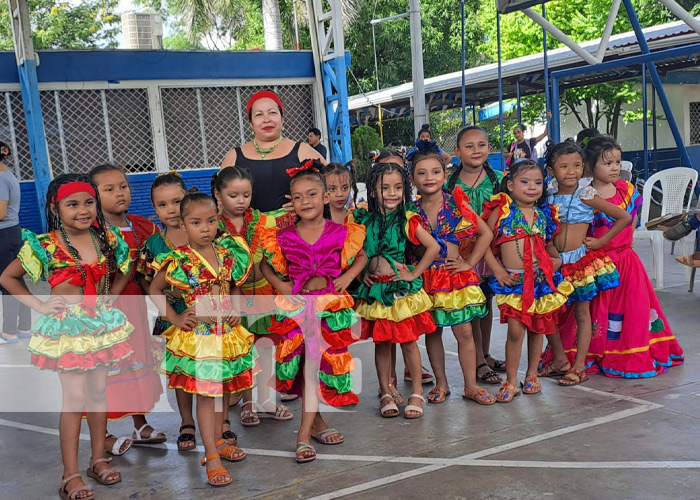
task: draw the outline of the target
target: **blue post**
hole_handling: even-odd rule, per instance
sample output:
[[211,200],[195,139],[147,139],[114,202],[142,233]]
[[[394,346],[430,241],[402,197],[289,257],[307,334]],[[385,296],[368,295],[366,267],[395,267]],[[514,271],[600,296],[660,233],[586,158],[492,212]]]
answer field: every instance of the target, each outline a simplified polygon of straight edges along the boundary
[[521,96],[520,92],[520,88],[519,79],[517,79],[516,82],[516,86],[517,108],[517,120],[519,124],[522,122]]
[[18,66],[18,70],[22,99],[25,116],[31,158],[36,189],[37,200],[42,226],[46,231],[47,223],[44,207],[46,202],[48,187],[51,181],[51,172],[46,144],[46,139],[41,109],[35,60],[27,58]]
[[461,0],[461,36],[462,78],[461,98],[462,102],[462,127],[466,127],[466,85],[465,76],[466,58],[465,35],[465,0]]
[[642,71],[642,93],[643,115],[643,154],[644,178],[648,179],[649,175],[648,154],[648,145],[647,112],[648,108],[647,99],[646,63],[641,65]]
[[349,54],[336,54],[333,59],[321,63],[323,87],[330,142],[330,157],[332,162],[345,163],[352,159],[348,104],[347,77],[347,69],[350,65]]
[[505,168],[503,156],[504,151],[503,108],[503,97],[502,74],[502,64],[501,41],[500,14],[497,10],[497,45],[498,67],[498,83],[499,105],[499,118],[500,140],[500,144],[501,162],[500,169],[502,172]]
[[559,103],[559,78],[553,75],[552,78],[551,98],[553,103],[557,103],[552,108],[552,118],[550,121],[550,139],[556,143],[560,143],[560,111],[558,103]]
[[[683,139],[679,130],[669,103],[660,77],[653,61],[647,62],[650,76],[658,94],[659,99],[669,124],[673,136],[678,147],[681,158],[681,165],[692,168],[692,164],[685,147]],[[630,0],[623,0],[624,4],[638,41],[640,48],[642,54],[649,54],[650,51],[634,8]]]
[[[545,93],[546,111],[550,111],[552,108],[549,87],[548,53],[547,36],[547,32],[545,28],[543,28],[543,44],[544,80],[545,88],[544,86]],[[544,2],[542,5],[542,15],[546,20],[546,8]],[[550,127],[550,121],[547,117],[547,127],[548,133],[551,132]],[[557,101],[557,107],[558,105],[558,99]]]

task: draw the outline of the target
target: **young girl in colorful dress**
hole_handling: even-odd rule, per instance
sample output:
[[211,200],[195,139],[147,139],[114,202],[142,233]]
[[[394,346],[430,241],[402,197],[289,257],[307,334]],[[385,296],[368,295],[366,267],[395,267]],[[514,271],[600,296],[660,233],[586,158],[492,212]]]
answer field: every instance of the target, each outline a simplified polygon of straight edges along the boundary
[[[638,378],[652,377],[665,372],[668,367],[680,365],[684,359],[683,351],[670,328],[643,264],[632,247],[633,234],[636,223],[632,222],[600,248],[611,258],[619,273],[620,286],[611,290],[602,292],[593,299],[591,305],[593,336],[586,358],[586,369],[588,373],[602,372],[609,377]],[[584,163],[593,177],[592,186],[603,199],[627,212],[635,222],[642,199],[631,183],[619,179],[621,152],[620,146],[610,136],[599,136],[590,140],[584,150]],[[590,237],[600,240],[617,225],[611,214],[596,211]],[[578,354],[575,345],[575,326],[567,324],[559,328],[563,347],[567,352]]]
[[344,442],[344,436],[326,423],[318,410],[318,395],[327,404],[338,407],[359,403],[359,399],[352,391],[352,379],[350,372],[354,367],[354,360],[346,348],[358,339],[350,329],[358,321],[353,310],[354,300],[345,290],[361,272],[367,260],[363,251],[364,227],[351,223],[341,225],[324,218],[324,205],[330,201],[324,179],[320,172],[320,163],[308,159],[303,165],[287,170],[292,178],[290,189],[294,209],[299,222],[278,231],[274,228],[263,228],[261,242],[266,258],[261,264],[263,274],[280,295],[276,298],[277,314],[272,322],[271,331],[282,336],[282,342],[277,346],[276,362],[277,391],[302,396],[302,417],[297,437],[296,460],[300,464],[316,459],[315,449],[309,444],[312,438],[324,445],[335,445]]
[[[412,382],[412,391],[403,415],[410,419],[422,417],[424,399],[422,392],[420,353],[416,342],[421,335],[433,333],[436,327],[430,313],[433,303],[423,289],[422,274],[440,253],[438,242],[421,226],[421,219],[410,199],[410,182],[405,168],[394,163],[378,163],[373,166],[368,179],[368,209],[356,209],[354,213],[355,220],[366,227],[365,251],[369,259],[362,282],[356,291],[358,313],[362,318],[362,338],[373,338],[375,345],[375,360],[381,393],[381,416],[387,418],[399,416],[399,412],[391,390],[391,352],[393,344],[400,344]],[[415,267],[405,265],[408,242],[425,247],[425,252]]]
[[[261,371],[258,377],[267,381],[272,375],[273,347],[281,341],[280,337],[270,333],[271,316],[274,310],[274,290],[260,271],[260,263],[263,259],[263,250],[260,244],[262,227],[275,227],[275,218],[264,214],[257,210],[250,208],[252,197],[252,176],[246,168],[234,166],[224,168],[212,177],[212,196],[216,199],[219,210],[219,229],[228,234],[237,235],[246,240],[253,257],[252,271],[240,288],[241,292],[246,297],[243,306],[242,325],[255,336],[256,348],[259,354],[258,363]],[[276,404],[271,400],[269,388],[266,383],[259,383],[257,387],[257,402],[253,400],[253,389],[243,390],[241,418],[241,424],[248,427],[260,425],[260,418],[284,421],[292,419],[293,415],[286,406]]]
[[[151,263],[160,255],[166,254],[176,248],[187,244],[187,235],[180,225],[180,205],[187,192],[186,184],[180,175],[174,171],[157,175],[151,186],[151,200],[157,215],[163,226],[161,230],[147,239],[142,247],[138,262],[137,269],[142,279],[142,285],[145,289],[149,288],[155,274],[155,270]],[[186,451],[196,447],[194,418],[192,410],[193,400],[192,395],[180,389],[176,389],[176,399],[181,419],[181,424],[177,441],[178,451]],[[153,331],[154,338],[159,338],[166,341],[176,327],[163,316],[159,316],[156,320]],[[181,314],[187,308],[178,289],[171,286],[167,291],[167,299],[177,315]]]
[[352,220],[352,208],[348,208],[348,204],[352,194],[353,205],[357,204],[358,192],[354,163],[351,161],[344,165],[339,163],[330,163],[324,166],[322,170],[326,183],[330,197],[329,205],[330,209],[331,220],[337,223],[342,224]]
[[[456,141],[455,154],[460,160],[459,167],[448,177],[447,188],[451,193],[456,187],[460,187],[468,199],[472,209],[478,215],[482,216],[484,203],[490,200],[491,196],[496,193],[503,176],[502,172],[493,170],[487,160],[489,152],[489,146],[488,135],[483,128],[476,126],[467,126],[459,131]],[[483,260],[476,264],[475,269],[481,280],[481,286],[486,298],[487,315],[480,319],[472,322],[473,335],[476,347],[477,359],[477,376],[484,383],[497,385],[503,380],[497,372],[505,370],[505,362],[489,356],[493,318],[493,293],[487,284],[492,273]]]
[[514,164],[509,174],[504,177],[501,187],[502,192],[493,196],[484,206],[484,215],[494,234],[493,248],[500,260],[496,259],[492,251],[486,252],[487,263],[494,273],[489,282],[491,289],[495,292],[502,323],[508,323],[506,347],[506,379],[496,397],[498,402],[509,402],[521,392],[517,387],[517,373],[521,355],[523,340],[527,332],[528,344],[528,365],[525,381],[521,384],[526,394],[541,393],[542,387],[537,375],[538,360],[542,351],[543,335],[555,333],[558,315],[573,290],[572,285],[564,279],[558,269],[562,263],[552,239],[559,226],[556,208],[547,203],[544,170],[533,160],[523,160]]
[[450,392],[445,371],[445,356],[442,341],[442,327],[449,326],[457,339],[459,359],[463,374],[465,387],[462,397],[486,405],[495,403],[494,397],[476,384],[476,355],[471,322],[486,316],[485,297],[479,285],[479,277],[473,269],[474,263],[482,259],[492,240],[492,235],[484,221],[472,211],[466,196],[458,185],[451,194],[443,189],[446,178],[445,162],[440,154],[417,153],[413,158],[411,178],[421,197],[415,202],[424,227],[440,245],[440,255],[423,273],[424,288],[433,301],[432,315],[438,330],[426,337],[426,346],[436,378],[436,385],[427,397],[430,403],[443,403]]
[[[559,385],[572,386],[585,382],[588,378],[585,373],[585,359],[591,340],[592,331],[590,301],[601,292],[619,286],[619,274],[609,256],[600,248],[631,223],[631,217],[625,210],[604,200],[591,185],[579,188],[579,181],[584,171],[582,151],[572,140],[555,145],[547,154],[546,164],[548,172],[556,179],[557,192],[548,196],[548,203],[558,206],[561,227],[553,240],[562,260],[561,274],[575,288],[567,303],[574,305],[573,309],[577,326],[577,353],[573,363],[569,363],[563,349],[558,333],[548,336],[548,341],[555,359],[539,372],[539,376],[565,375],[559,381]],[[594,214],[594,209],[616,220],[610,231],[600,238],[592,238],[587,236]]]
[[136,270],[138,258],[143,245],[150,236],[158,232],[157,226],[144,217],[127,213],[131,200],[130,186],[123,170],[113,165],[105,164],[93,168],[88,174],[100,193],[102,212],[108,225],[119,227],[125,240],[129,246],[132,265],[131,279],[113,306],[126,313],[129,322],[135,327],[130,339],[135,354],[126,363],[111,372],[107,388],[108,420],[116,420],[129,416],[133,417],[134,427],[131,440],[108,435],[106,440],[107,452],[116,455],[122,455],[134,444],[163,443],[167,438],[148,424],[145,416],[152,410],[162,393],[162,387],[153,356],[151,334],[148,323],[148,310],[139,274]]
[[222,246],[215,241],[217,235],[218,215],[214,199],[202,192],[185,195],[180,205],[181,225],[188,236],[188,243],[156,258],[153,265],[157,272],[150,287],[150,293],[157,298],[170,286],[179,289],[188,309],[178,315],[169,303],[165,301],[166,317],[176,328],[169,337],[163,362],[170,388],[183,390],[197,396],[197,420],[205,451],[202,465],[206,466],[209,483],[213,486],[222,486],[232,483],[231,478],[221,464],[220,458],[234,462],[242,460],[247,456],[241,449],[217,437],[222,436],[225,416],[229,406],[222,404],[223,394],[239,392],[252,387],[255,350],[253,335],[240,324],[240,313],[234,309],[230,297],[245,280],[250,272],[252,261],[247,244],[238,236],[229,236],[229,244]]
[[[58,492],[63,500],[94,498],[93,492],[84,484],[78,469],[79,437],[83,412],[87,409],[87,420],[90,432],[92,457],[86,474],[105,486],[121,481],[121,473],[109,465],[110,459],[104,458],[107,411],[105,396],[108,369],[114,364],[129,357],[133,350],[127,341],[133,329],[122,312],[110,305],[109,293],[119,294],[127,284],[130,264],[128,247],[117,230],[108,230],[102,214],[97,189],[86,175],[64,174],[56,177],[49,185],[46,206],[49,234],[36,235],[25,230],[23,234],[24,244],[18,256],[1,275],[0,284],[19,300],[42,315],[34,327],[28,349],[31,353],[31,361],[37,368],[57,372],[62,386],[63,403],[59,424],[59,434],[64,473]],[[43,277],[51,286],[51,296],[46,302],[31,294],[22,279],[27,273],[35,284]],[[119,271],[110,287],[110,271]]]

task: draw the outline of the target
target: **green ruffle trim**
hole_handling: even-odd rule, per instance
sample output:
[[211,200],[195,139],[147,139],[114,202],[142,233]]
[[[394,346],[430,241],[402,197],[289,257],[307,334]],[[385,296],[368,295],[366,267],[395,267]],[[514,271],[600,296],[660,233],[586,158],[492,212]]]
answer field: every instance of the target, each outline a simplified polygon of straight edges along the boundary
[[328,386],[333,388],[337,390],[337,392],[341,394],[351,392],[353,388],[352,377],[349,373],[342,375],[333,375],[327,374],[323,372],[319,372],[319,376],[322,382]]
[[466,307],[462,309],[456,310],[435,309],[430,312],[437,326],[441,327],[452,326],[461,324],[485,317],[488,312],[486,306],[482,304],[482,305]]
[[121,310],[113,308],[99,308],[93,317],[89,316],[87,312],[81,309],[79,303],[58,314],[42,315],[32,329],[39,335],[53,339],[57,339],[63,336],[76,337],[100,335],[100,332],[108,332],[118,330],[129,324],[125,315]]
[[348,308],[336,312],[328,311],[322,311],[317,313],[318,317],[325,320],[329,328],[333,331],[338,331],[352,326],[358,321],[358,317],[353,309]]
[[230,380],[253,368],[255,364],[255,359],[258,353],[252,345],[249,353],[233,360],[210,359],[204,360],[196,360],[186,357],[178,357],[168,350],[166,350],[164,359],[161,367],[168,373],[181,373],[202,380],[220,381],[225,380]]
[[355,298],[363,300],[369,304],[372,304],[377,301],[386,306],[393,306],[395,298],[403,297],[417,293],[423,288],[423,279],[419,277],[412,282],[400,281],[380,282],[368,287],[363,283],[359,285],[354,295]]
[[116,226],[113,226],[108,229],[113,232],[115,236],[114,252],[117,265],[122,274],[127,274],[129,271],[131,266],[130,249],[123,237],[120,229]]
[[22,229],[22,238],[25,243],[18,255],[23,266],[35,284],[41,279],[48,275],[49,265],[49,256],[47,251],[42,246],[36,234],[26,229]]
[[250,332],[256,335],[268,335],[271,324],[271,314],[248,314],[241,317],[241,324]]
[[276,375],[277,379],[284,381],[291,380],[295,378],[299,372],[301,358],[300,354],[290,360],[283,363],[277,362],[275,367]]
[[235,263],[231,273],[232,278],[236,283],[239,286],[243,277],[248,275],[246,272],[252,263],[252,257],[249,249],[241,245],[235,238],[241,238],[241,236],[235,237],[227,234],[217,240],[217,244],[225,248],[231,253],[233,254]]

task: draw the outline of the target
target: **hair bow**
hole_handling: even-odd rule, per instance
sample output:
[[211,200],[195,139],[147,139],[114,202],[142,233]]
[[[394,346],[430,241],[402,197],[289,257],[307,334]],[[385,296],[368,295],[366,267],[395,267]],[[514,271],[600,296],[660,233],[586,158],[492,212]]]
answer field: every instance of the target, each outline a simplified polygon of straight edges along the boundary
[[316,163],[316,160],[308,159],[303,162],[299,167],[294,167],[286,169],[286,173],[292,178],[293,178],[300,173],[306,171],[314,172],[319,173],[320,171]]

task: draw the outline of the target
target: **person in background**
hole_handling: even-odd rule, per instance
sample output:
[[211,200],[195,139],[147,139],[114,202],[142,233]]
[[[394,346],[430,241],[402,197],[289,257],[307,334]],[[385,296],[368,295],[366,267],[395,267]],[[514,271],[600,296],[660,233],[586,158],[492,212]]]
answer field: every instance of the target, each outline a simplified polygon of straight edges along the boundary
[[310,128],[308,131],[308,143],[322,156],[324,160],[327,160],[327,148],[320,142],[321,138],[321,131],[317,128]]
[[426,153],[435,153],[441,156],[447,165],[451,164],[452,160],[452,156],[439,147],[432,137],[429,124],[423,124],[416,140],[415,145],[406,153],[406,159],[409,164],[412,163],[414,155],[419,152]]
[[[0,141],[0,239],[6,243],[0,247],[0,274],[15,259],[23,244],[19,222],[20,196],[20,186],[18,180],[12,172],[2,161],[10,155],[10,148],[4,143]],[[31,338],[31,311],[28,306],[21,303],[0,286],[2,294],[2,310],[3,326],[0,335],[0,345],[18,342],[18,338]]]
[[[506,166],[509,167],[514,163],[526,159],[531,159],[536,161],[537,157],[537,153],[535,149],[536,145],[546,138],[548,134],[547,127],[539,136],[525,140],[525,135],[526,127],[522,124],[518,124],[513,128],[513,132],[515,140],[511,144],[509,148],[509,152],[504,154],[506,161]],[[547,118],[552,118],[551,112],[547,111]]]

